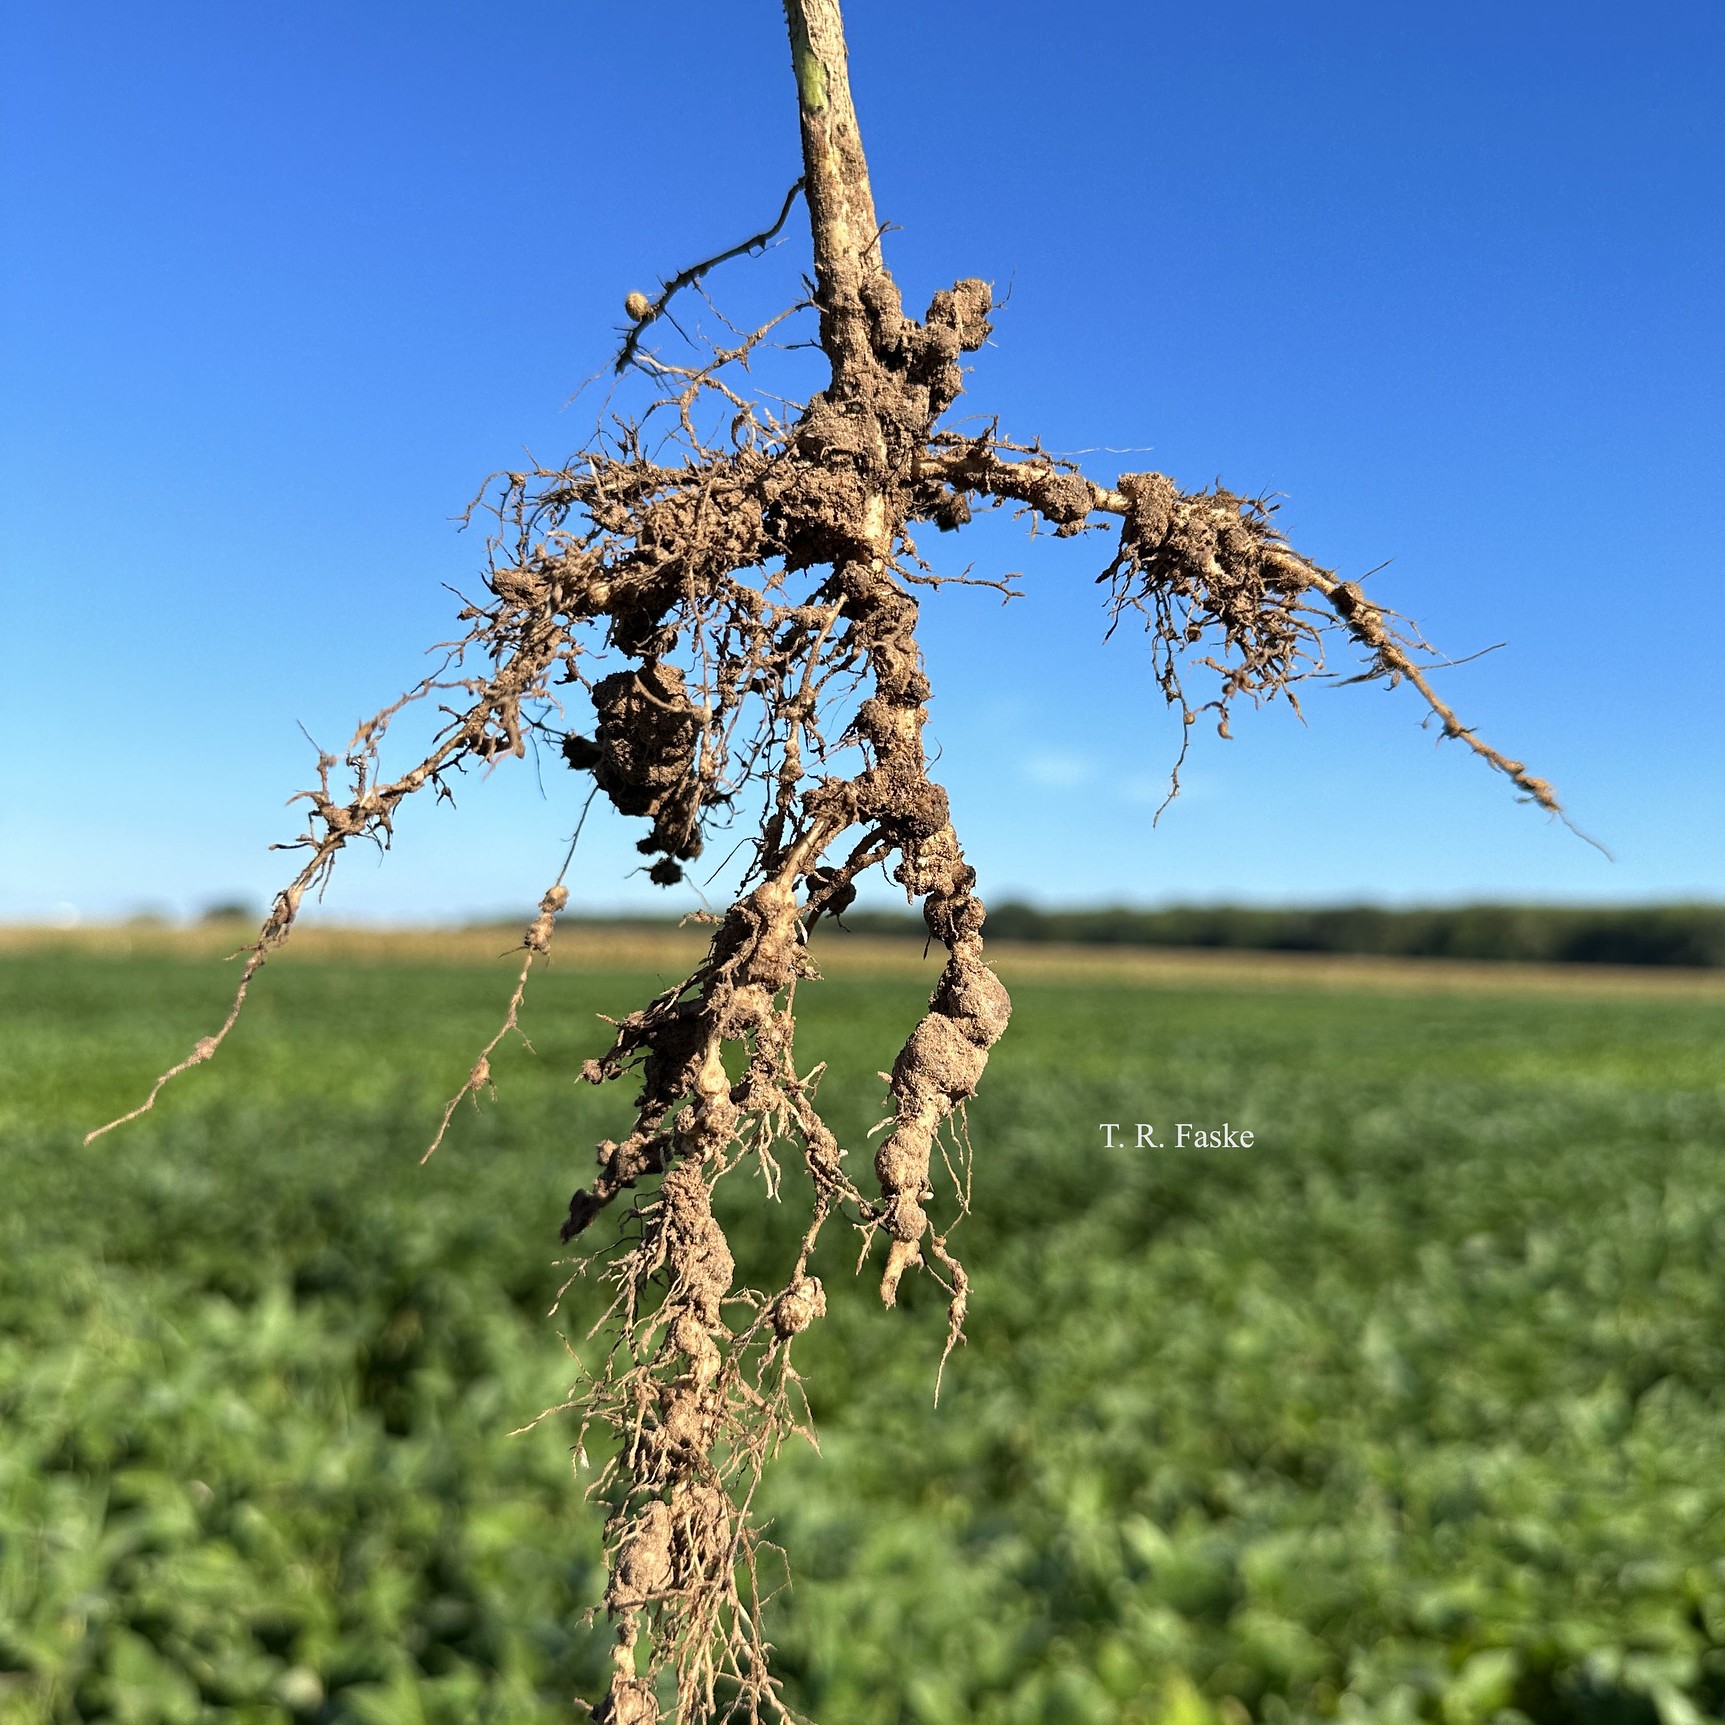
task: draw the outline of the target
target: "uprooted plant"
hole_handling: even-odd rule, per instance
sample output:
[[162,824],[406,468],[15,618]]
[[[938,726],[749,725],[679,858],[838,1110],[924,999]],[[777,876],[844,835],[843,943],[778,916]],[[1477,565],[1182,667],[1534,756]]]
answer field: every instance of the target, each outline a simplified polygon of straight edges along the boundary
[[[1103,485],[1039,447],[945,424],[995,305],[988,283],[962,279],[911,319],[887,266],[850,92],[838,0],[787,0],[805,173],[766,233],[673,279],[655,301],[633,293],[618,372],[647,378],[655,400],[563,467],[505,474],[483,496],[496,515],[486,601],[467,607],[452,664],[359,729],[344,759],[321,758],[300,871],[278,897],[249,954],[229,1018],[154,1086],[211,1057],[235,1021],[251,982],[351,839],[386,839],[404,798],[546,738],[622,813],[651,823],[639,845],[655,882],[673,884],[745,797],[760,798],[747,875],[688,980],[617,1021],[612,1045],[581,1077],[639,1083],[632,1129],[598,1146],[598,1171],[573,1197],[561,1235],[572,1241],[626,1194],[628,1228],[598,1256],[611,1287],[609,1363],[570,1403],[612,1440],[596,1488],[608,1505],[606,1610],[615,1628],[614,1675],[593,1716],[616,1725],[657,1720],[665,1673],[681,1720],[783,1711],[758,1623],[758,1534],[749,1506],[764,1463],[807,1418],[792,1361],[796,1340],[826,1309],[815,1257],[834,1218],[885,1246],[880,1287],[887,1306],[913,1268],[939,1277],[948,1295],[948,1351],[963,1331],[969,1282],[930,1206],[935,1159],[967,1154],[962,1115],[1011,1011],[1006,991],[983,958],[984,909],[921,740],[931,688],[919,657],[917,588],[941,581],[918,557],[913,528],[961,529],[976,509],[1009,504],[1062,537],[1112,529],[1110,624],[1142,618],[1160,687],[1190,725],[1208,707],[1225,731],[1232,700],[1288,698],[1321,664],[1322,633],[1337,629],[1365,651],[1364,677],[1411,682],[1443,728],[1555,814],[1552,790],[1470,732],[1429,687],[1418,640],[1361,590],[1290,549],[1263,502],[1142,472]],[[905,891],[948,956],[928,1007],[892,1063],[886,1130],[865,1192],[817,1107],[818,1070],[800,1070],[794,1045],[796,988],[814,977],[809,931],[853,902],[860,874],[880,864]],[[812,299],[677,364],[647,346],[675,294],[780,231],[800,188],[813,237]],[[779,1193],[781,1150],[799,1157],[809,1187],[807,1230],[776,1291],[742,1289],[711,1199],[716,1182],[748,1163]],[[812,310],[831,380],[799,405],[755,389],[750,366],[788,319]],[[385,727],[407,703],[441,700],[451,718],[423,760],[392,779],[379,766]],[[515,1025],[529,973],[569,896],[560,876],[540,903],[505,1020],[449,1108],[490,1081],[490,1052]],[[564,731],[557,693],[574,684],[592,699],[591,735]],[[1180,671],[1194,664],[1218,679],[1208,701],[1189,702]]]

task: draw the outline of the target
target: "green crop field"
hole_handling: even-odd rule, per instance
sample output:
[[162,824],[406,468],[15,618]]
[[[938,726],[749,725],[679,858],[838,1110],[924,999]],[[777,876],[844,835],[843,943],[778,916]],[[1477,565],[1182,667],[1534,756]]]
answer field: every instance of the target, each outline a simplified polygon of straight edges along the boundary
[[[1676,1725],[1725,1712],[1725,997],[1180,985],[1034,976],[1016,984],[1017,1016],[973,1106],[974,1213],[953,1238],[975,1277],[968,1335],[931,1405],[944,1313],[926,1280],[889,1314],[843,1256],[824,1263],[832,1315],[799,1343],[825,1453],[786,1452],[764,1490],[793,1572],[767,1619],[793,1703],[830,1725],[1423,1720]],[[598,1510],[582,1501],[566,1416],[508,1435],[565,1396],[598,1290],[580,1282],[554,1321],[558,1221],[630,1098],[571,1083],[615,1014],[663,985],[649,973],[553,968],[528,999],[536,1051],[498,1059],[500,1091],[419,1168],[438,1110],[495,1024],[508,985],[494,968],[418,963],[272,965],[230,1046],[167,1093],[155,1114],[84,1149],[78,1141],[219,1018],[232,974],[207,961],[35,950],[0,958],[0,1719],[39,1722],[553,1722],[601,1687],[605,1634],[580,1618],[599,1593]],[[861,1163],[891,1057],[927,986],[910,973],[806,987],[806,1057],[832,1060],[821,1097]],[[784,1251],[800,1220],[791,1201],[726,1216],[744,1271]],[[1252,1131],[1251,1147],[1176,1147],[1179,1121]]]

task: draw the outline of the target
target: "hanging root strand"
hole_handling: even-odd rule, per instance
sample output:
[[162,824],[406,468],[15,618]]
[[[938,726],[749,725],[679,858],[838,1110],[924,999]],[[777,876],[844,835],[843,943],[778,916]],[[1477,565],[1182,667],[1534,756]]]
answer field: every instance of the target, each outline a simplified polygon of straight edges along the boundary
[[1324,669],[1323,633],[1337,628],[1368,655],[1367,668],[1355,680],[1408,681],[1421,695],[1446,738],[1457,739],[1547,812],[1568,820],[1551,785],[1483,740],[1434,689],[1417,654],[1430,652],[1416,634],[1397,630],[1401,618],[1370,600],[1358,582],[1346,581],[1292,550],[1274,523],[1274,502],[1217,489],[1187,493],[1161,473],[1125,474],[1107,488],[1037,447],[1002,443],[991,430],[977,436],[937,435],[922,463],[927,519],[968,521],[974,508],[1013,502],[1064,537],[1096,529],[1102,516],[1121,519],[1116,555],[1098,579],[1110,584],[1110,632],[1133,611],[1145,619],[1158,686],[1190,726],[1196,714],[1182,690],[1181,663],[1190,660],[1218,677],[1218,694],[1195,711],[1212,710],[1225,737],[1231,701],[1242,693],[1257,705],[1281,696],[1298,709],[1298,683]]

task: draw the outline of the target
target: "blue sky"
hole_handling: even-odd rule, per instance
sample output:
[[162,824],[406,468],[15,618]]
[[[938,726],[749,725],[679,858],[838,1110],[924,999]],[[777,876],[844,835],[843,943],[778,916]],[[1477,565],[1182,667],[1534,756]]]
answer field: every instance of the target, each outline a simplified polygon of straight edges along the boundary
[[[964,538],[980,572],[1023,571],[1022,601],[946,588],[924,612],[938,762],[985,896],[1058,901],[1637,900],[1725,893],[1725,715],[1719,668],[1725,13],[1715,4],[1579,5],[941,4],[853,4],[852,73],[894,266],[912,302],[964,274],[1011,289],[992,347],[977,355],[968,406],[1089,463],[1285,494],[1282,519],[1298,546],[1351,576],[1393,558],[1373,588],[1454,655],[1508,645],[1440,680],[1467,718],[1558,785],[1611,864],[1427,730],[1408,691],[1314,689],[1304,727],[1284,713],[1241,714],[1233,742],[1197,735],[1181,801],[1150,825],[1180,728],[1155,698],[1142,643],[1102,640],[1101,541],[1026,544],[1002,521]],[[568,398],[613,348],[623,295],[756,229],[799,169],[791,86],[777,5],[336,4],[164,4],[12,8],[3,49],[3,575],[5,600],[0,918],[100,916],[268,895],[311,755],[300,728],[331,743],[415,677],[481,560],[451,521],[487,471],[579,447],[592,417]],[[348,857],[326,904],[330,915],[411,920],[520,910],[555,872],[579,788],[563,769],[513,762],[445,809],[411,811],[388,858]],[[632,877],[634,825],[613,818],[590,829],[572,882],[578,907],[691,906]],[[796,244],[713,279],[727,304],[767,304],[803,264]]]

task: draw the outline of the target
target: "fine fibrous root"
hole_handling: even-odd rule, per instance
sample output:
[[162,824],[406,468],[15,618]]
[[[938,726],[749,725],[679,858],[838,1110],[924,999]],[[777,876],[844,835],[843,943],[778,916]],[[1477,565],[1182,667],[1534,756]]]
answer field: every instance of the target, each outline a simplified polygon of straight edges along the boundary
[[[910,1274],[925,1269],[947,1296],[946,1356],[961,1337],[972,1285],[949,1240],[970,1199],[966,1106],[1011,1015],[1007,992],[983,956],[984,906],[923,744],[931,690],[919,645],[917,587],[935,579],[918,558],[912,528],[961,529],[979,507],[1014,505],[1055,534],[1118,533],[1105,570],[1112,628],[1135,614],[1147,626],[1157,682],[1188,724],[1207,707],[1225,730],[1232,700],[1294,699],[1331,629],[1366,651],[1368,677],[1413,683],[1443,726],[1545,809],[1559,808],[1548,785],[1479,739],[1434,692],[1400,620],[1286,544],[1266,502],[1138,472],[1104,487],[1038,447],[944,427],[996,305],[988,283],[958,280],[911,318],[886,264],[850,92],[837,0],[787,0],[813,252],[812,308],[830,378],[802,403],[761,395],[748,376],[783,316],[680,365],[645,347],[672,295],[736,252],[761,249],[785,221],[671,281],[657,302],[633,294],[622,365],[657,396],[565,465],[503,473],[481,495],[497,519],[484,598],[468,605],[447,667],[360,728],[345,754],[351,787],[332,789],[336,758],[321,755],[301,866],[250,947],[231,1014],[124,1119],[150,1109],[168,1078],[210,1057],[234,1024],[250,984],[350,839],[387,843],[402,799],[543,741],[645,831],[638,844],[652,881],[671,886],[748,797],[759,798],[744,878],[692,975],[615,1023],[608,1048],[581,1077],[638,1086],[630,1129],[599,1144],[595,1169],[572,1197],[561,1236],[572,1242],[622,1198],[625,1226],[592,1253],[610,1291],[605,1364],[569,1403],[607,1442],[593,1489],[607,1505],[605,1610],[615,1630],[613,1675],[592,1716],[610,1724],[784,1713],[759,1622],[765,1545],[750,1509],[762,1468],[789,1435],[812,1436],[792,1354],[829,1299],[814,1263],[832,1218],[882,1244],[879,1290],[890,1307]],[[809,937],[820,917],[840,917],[875,866],[905,890],[946,959],[926,1009],[893,1061],[870,1191],[861,1190],[816,1103],[820,1069],[799,1066],[794,1044],[796,987],[818,977]],[[760,1172],[768,1196],[783,1191],[781,1156],[801,1164],[809,1220],[777,1289],[744,1287],[712,1202],[715,1185],[740,1167]],[[502,1023],[447,1106],[430,1148],[440,1143],[463,1097],[483,1091],[569,895],[559,876],[522,939],[522,965]],[[434,697],[449,720],[419,764],[392,780],[380,772],[379,744],[398,711]],[[572,684],[591,700],[591,725],[567,729],[556,693]],[[1186,700],[1181,666],[1211,672],[1220,688],[1197,708]],[[936,1200],[936,1150],[955,1190]]]

